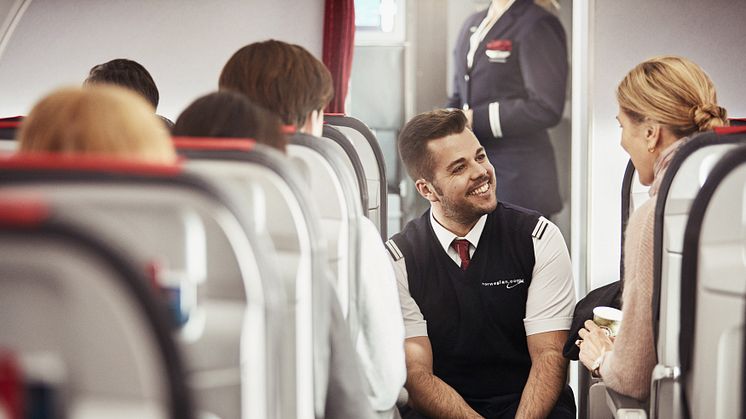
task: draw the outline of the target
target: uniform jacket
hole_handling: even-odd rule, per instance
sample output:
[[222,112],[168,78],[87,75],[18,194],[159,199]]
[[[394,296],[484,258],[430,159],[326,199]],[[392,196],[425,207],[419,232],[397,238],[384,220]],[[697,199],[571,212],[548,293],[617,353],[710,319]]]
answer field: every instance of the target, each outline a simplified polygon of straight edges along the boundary
[[[568,72],[566,37],[560,22],[556,17],[530,0],[517,0],[498,20],[477,48],[471,70],[467,69],[466,59],[471,34],[485,17],[487,10],[474,14],[467,19],[460,32],[455,51],[454,94],[449,100],[448,107],[461,108],[467,104],[474,112],[473,131],[487,151],[490,160],[496,169],[498,199],[538,211],[547,216],[559,211],[562,206],[557,178],[556,162],[547,129],[559,123],[563,112]],[[502,137],[495,138],[490,127],[488,106],[495,101],[499,102],[499,115]]]

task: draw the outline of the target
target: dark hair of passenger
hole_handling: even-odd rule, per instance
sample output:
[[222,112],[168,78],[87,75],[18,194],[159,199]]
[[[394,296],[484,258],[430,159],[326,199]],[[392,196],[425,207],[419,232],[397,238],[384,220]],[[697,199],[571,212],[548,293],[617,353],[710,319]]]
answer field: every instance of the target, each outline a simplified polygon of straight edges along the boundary
[[462,132],[466,129],[467,119],[462,110],[452,110],[440,109],[418,115],[408,122],[402,130],[398,139],[398,150],[404,164],[411,178],[416,181],[420,179],[431,180],[433,173],[433,160],[427,148],[429,142]]
[[244,94],[255,103],[279,115],[284,124],[300,127],[304,124],[308,114],[315,110],[322,110],[330,101],[333,95],[332,79],[330,73],[324,64],[302,47],[275,40],[250,44],[238,50],[226,63],[220,75],[219,84],[220,90],[234,90]]
[[128,88],[140,94],[148,100],[152,105],[154,109],[157,108],[159,101],[159,93],[155,83],[149,72],[140,64],[134,61],[127,59],[115,59],[108,62],[94,66],[90,71],[88,76],[84,83],[85,85],[89,84],[106,83],[113,84]]
[[261,143],[285,152],[287,141],[281,130],[281,123],[278,117],[270,112],[254,104],[242,94],[230,91],[220,91],[203,96],[197,99],[182,112],[176,121],[172,131],[173,136],[209,137],[222,138],[251,138]]

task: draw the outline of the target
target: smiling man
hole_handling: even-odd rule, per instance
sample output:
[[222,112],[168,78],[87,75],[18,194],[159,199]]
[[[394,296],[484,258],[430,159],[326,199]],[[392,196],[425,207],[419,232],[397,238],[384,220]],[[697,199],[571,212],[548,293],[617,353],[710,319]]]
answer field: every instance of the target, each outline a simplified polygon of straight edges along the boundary
[[482,146],[467,126],[466,116],[459,110],[437,110],[416,116],[401,131],[398,147],[401,157],[420,194],[431,203],[430,210],[410,223],[385,244],[395,262],[406,335],[405,344],[409,405],[403,413],[403,418],[575,418],[575,408],[572,392],[566,384],[567,361],[561,353],[571,323],[575,299],[570,260],[563,238],[557,227],[537,213],[497,201],[495,172]]

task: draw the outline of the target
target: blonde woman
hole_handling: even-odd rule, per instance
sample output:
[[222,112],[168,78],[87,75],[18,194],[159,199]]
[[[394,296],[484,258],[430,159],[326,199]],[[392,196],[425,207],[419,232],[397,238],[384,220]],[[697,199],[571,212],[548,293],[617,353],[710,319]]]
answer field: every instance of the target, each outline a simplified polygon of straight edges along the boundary
[[602,377],[606,385],[617,392],[643,401],[649,395],[651,374],[656,362],[652,325],[653,254],[655,198],[664,173],[677,150],[693,135],[727,124],[727,111],[717,104],[716,92],[712,81],[698,65],[683,57],[665,56],[646,60],[631,70],[616,89],[619,111],[617,118],[622,129],[621,145],[630,156],[642,183],[650,186],[650,199],[631,215],[627,228],[624,252],[625,279],[623,295],[623,308],[624,320],[614,342],[589,319],[579,333],[580,361],[595,375]]
[[155,163],[170,163],[175,161],[176,156],[169,134],[159,119],[154,115],[152,107],[144,98],[121,87],[105,85],[99,85],[94,87],[76,88],[67,88],[55,91],[37,103],[23,123],[19,136],[20,152],[50,152],[70,154],[88,154],[109,155]]

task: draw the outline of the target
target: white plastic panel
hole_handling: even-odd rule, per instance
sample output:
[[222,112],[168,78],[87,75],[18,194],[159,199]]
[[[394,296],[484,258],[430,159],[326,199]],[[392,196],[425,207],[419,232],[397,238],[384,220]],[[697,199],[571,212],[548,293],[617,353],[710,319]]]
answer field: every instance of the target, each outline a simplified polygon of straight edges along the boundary
[[679,343],[678,332],[680,328],[680,293],[681,253],[683,248],[684,232],[692,202],[715,163],[726,153],[737,146],[733,144],[718,144],[703,147],[688,155],[677,171],[667,194],[664,215],[663,244],[663,253],[661,263],[661,298],[658,349],[658,360],[661,365],[679,366]]
[[743,314],[746,308],[746,234],[746,164],[741,164],[719,184],[709,204],[702,223],[699,249],[697,301],[692,373],[686,384],[689,392],[692,417],[708,417],[715,413],[716,418],[736,417],[741,408],[742,369],[740,363],[743,356]]
[[[212,180],[238,208],[251,208],[246,215],[254,223],[255,229],[268,235],[266,240],[272,244],[278,272],[285,288],[286,316],[283,323],[269,332],[282,340],[283,350],[275,354],[271,361],[276,367],[280,393],[277,402],[281,416],[293,416],[301,407],[307,412],[312,412],[313,398],[313,384],[312,357],[314,352],[311,336],[313,315],[311,311],[313,307],[311,289],[312,276],[311,239],[303,212],[307,210],[302,208],[286,181],[269,168],[257,164],[241,161],[204,159],[189,159],[186,164],[190,170]],[[300,327],[296,323],[296,319],[303,319]]]
[[[61,217],[84,217],[87,226],[106,239],[132,251],[144,270],[153,261],[160,266],[164,280],[188,283],[196,285],[196,309],[179,335],[188,359],[206,353],[205,347],[225,357],[218,365],[208,359],[195,362],[188,370],[193,373],[230,369],[237,371],[236,376],[245,378],[240,387],[222,387],[224,391],[214,391],[215,387],[208,387],[204,393],[198,393],[199,408],[212,412],[220,412],[225,417],[236,417],[242,413],[266,416],[267,364],[266,316],[281,319],[277,302],[266,303],[259,267],[252,245],[236,217],[220,204],[194,191],[161,185],[89,183],[14,185],[2,185],[4,196],[41,194],[56,206]],[[210,302],[242,306],[234,311],[229,322]],[[230,393],[236,403],[224,404]],[[241,375],[242,368],[252,373]],[[218,330],[206,330],[217,325]],[[224,320],[215,321],[216,316]]]
[[[0,241],[0,309],[0,345],[26,357],[55,357],[59,365],[58,372],[51,373],[48,360],[38,373],[53,374],[61,382],[71,401],[71,408],[81,413],[80,417],[89,418],[87,406],[113,402],[124,410],[151,414],[145,418],[166,418],[167,402],[165,375],[156,347],[140,309],[114,278],[119,275],[100,259],[58,240],[11,240],[3,236]],[[27,369],[35,362],[26,358]]]
[[292,144],[288,144],[288,154],[296,163],[300,162],[302,170],[308,174],[308,185],[316,207],[321,216],[320,223],[323,235],[327,240],[329,265],[335,277],[334,283],[342,308],[343,314],[347,316],[349,305],[349,281],[354,280],[349,273],[349,267],[352,245],[349,240],[348,221],[351,216],[348,211],[342,186],[339,179],[331,165],[321,154],[308,147]]

